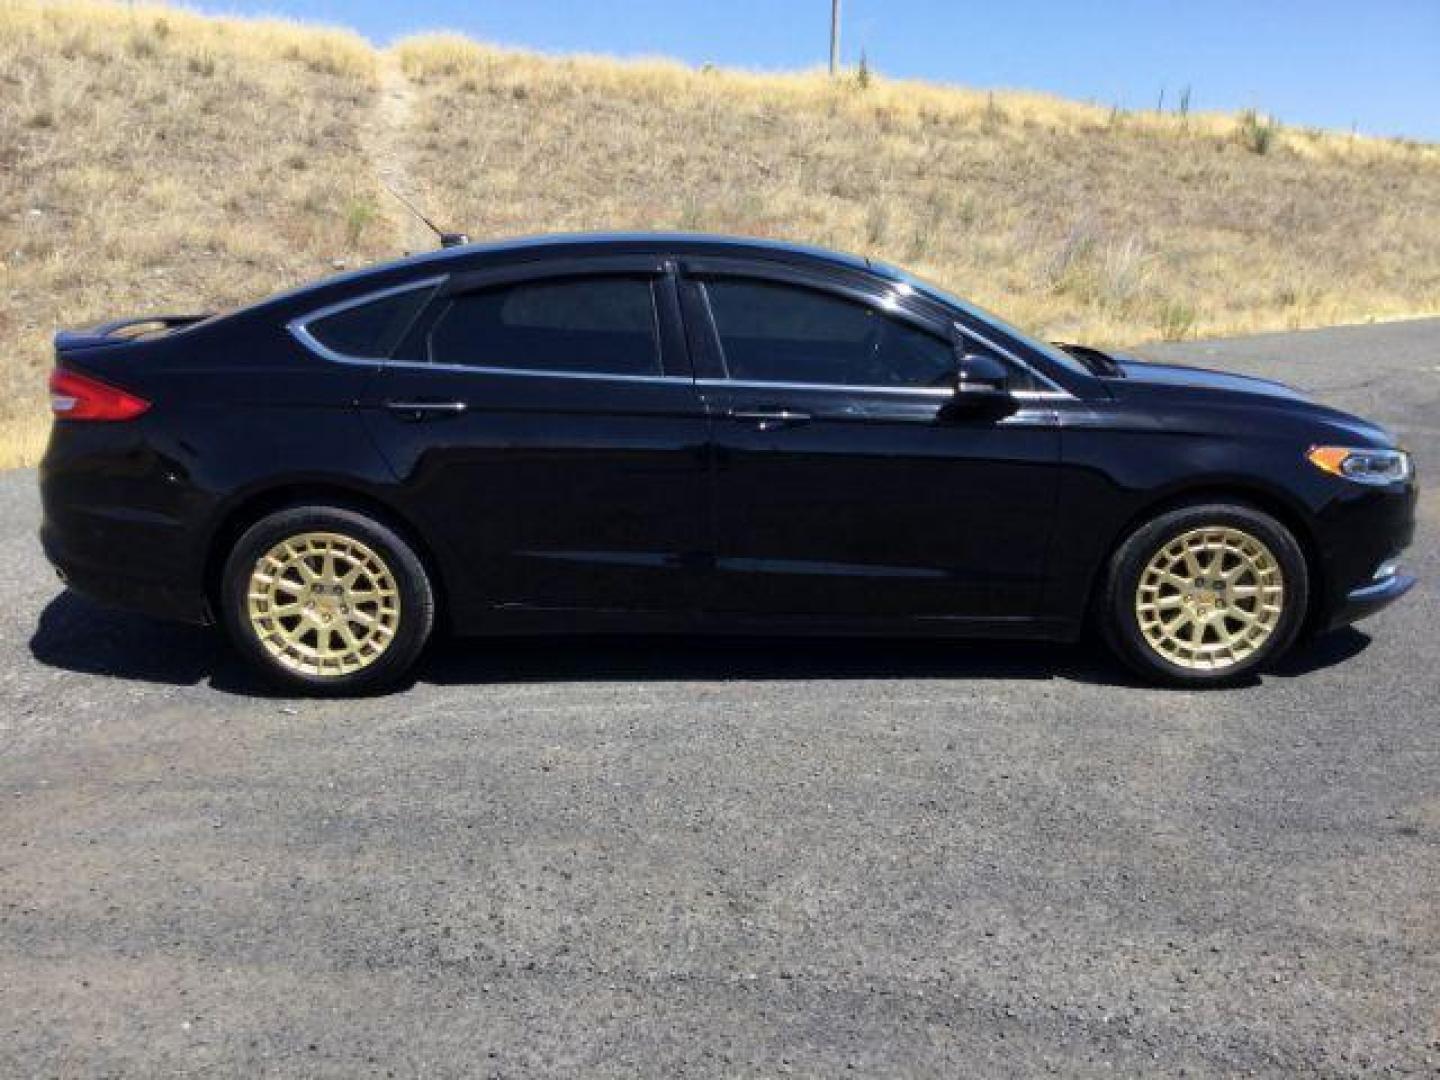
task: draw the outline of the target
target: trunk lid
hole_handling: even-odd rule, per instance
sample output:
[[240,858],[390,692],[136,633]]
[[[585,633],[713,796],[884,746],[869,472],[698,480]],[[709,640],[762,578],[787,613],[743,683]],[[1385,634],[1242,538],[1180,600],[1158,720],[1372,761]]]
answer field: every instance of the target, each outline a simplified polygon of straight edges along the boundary
[[58,356],[157,338],[205,321],[214,316],[208,313],[187,315],[153,315],[108,321],[88,328],[61,330],[55,334],[54,345]]

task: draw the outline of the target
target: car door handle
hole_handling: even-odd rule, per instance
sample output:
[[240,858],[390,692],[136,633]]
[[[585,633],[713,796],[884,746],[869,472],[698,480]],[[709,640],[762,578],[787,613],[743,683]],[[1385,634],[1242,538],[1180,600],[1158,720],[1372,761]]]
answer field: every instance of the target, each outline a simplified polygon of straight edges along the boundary
[[784,408],[751,410],[733,409],[728,412],[729,418],[745,423],[753,424],[758,430],[765,431],[783,427],[807,423],[811,418],[810,414]]
[[462,401],[416,400],[396,400],[383,403],[385,408],[407,422],[420,422],[458,416],[467,410],[468,404]]

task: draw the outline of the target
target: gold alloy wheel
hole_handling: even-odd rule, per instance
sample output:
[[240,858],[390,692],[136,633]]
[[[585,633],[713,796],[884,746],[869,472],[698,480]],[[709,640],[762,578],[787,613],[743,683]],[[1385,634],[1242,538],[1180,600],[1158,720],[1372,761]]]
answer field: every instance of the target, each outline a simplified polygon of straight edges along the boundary
[[1175,665],[1188,669],[1219,670],[1241,663],[1261,648],[1274,632],[1284,612],[1285,586],[1282,569],[1271,550],[1256,537],[1230,526],[1191,529],[1166,543],[1143,568],[1136,591],[1135,611],[1144,640],[1155,652]]
[[335,532],[300,533],[275,545],[255,563],[247,588],[247,608],[251,627],[266,652],[285,667],[307,676],[336,677],[352,673],[373,664],[391,645],[400,623],[400,598],[393,574],[378,554],[362,542]]

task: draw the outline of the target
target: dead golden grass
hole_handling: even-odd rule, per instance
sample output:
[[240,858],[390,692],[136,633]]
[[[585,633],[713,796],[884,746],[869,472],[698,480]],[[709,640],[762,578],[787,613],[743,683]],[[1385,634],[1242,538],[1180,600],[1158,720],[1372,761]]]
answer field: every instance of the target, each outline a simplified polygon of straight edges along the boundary
[[377,56],[359,36],[277,22],[213,19],[156,6],[91,3],[46,4],[0,0],[0,353],[0,464],[32,462],[44,442],[44,382],[53,330],[123,314],[207,309],[240,303],[330,270],[333,260],[369,261],[393,252],[393,240],[377,213],[378,196],[355,135],[359,115],[371,107]]
[[1261,117],[1124,113],[1038,94],[982,92],[903,81],[692,69],[672,62],[541,56],[485,46],[451,35],[425,35],[381,54],[353,34],[269,20],[216,19],[156,5],[0,0],[0,394],[0,464],[33,459],[43,428],[43,380],[53,328],[119,314],[216,308],[251,300],[332,268],[397,252],[406,227],[377,187],[380,175],[421,198],[435,217],[476,237],[596,228],[717,230],[808,241],[900,262],[1047,335],[1109,343],[1323,324],[1440,311],[1440,146],[1283,127]]
[[596,57],[553,58],[487,47],[449,34],[411,39],[397,46],[405,71],[420,87],[417,121],[408,131],[412,174],[422,181],[438,214],[479,234],[623,227],[716,230],[802,239],[899,262],[1044,333],[1107,343],[1321,324],[1440,310],[1440,146],[1285,128],[1258,116],[1125,114],[1037,94],[980,92],[879,78],[833,81],[821,73],[774,75],[694,69],[663,61],[623,63]]

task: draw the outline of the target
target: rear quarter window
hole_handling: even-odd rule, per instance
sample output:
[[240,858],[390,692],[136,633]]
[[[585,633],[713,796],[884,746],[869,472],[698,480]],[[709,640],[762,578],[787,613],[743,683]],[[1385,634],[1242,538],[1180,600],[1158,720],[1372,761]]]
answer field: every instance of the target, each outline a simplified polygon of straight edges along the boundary
[[310,335],[323,346],[344,356],[369,359],[383,359],[391,356],[434,291],[434,286],[426,285],[357,303],[334,313],[310,319],[304,326]]

